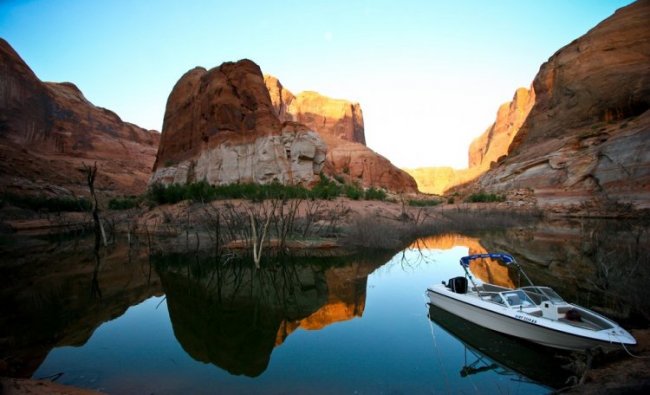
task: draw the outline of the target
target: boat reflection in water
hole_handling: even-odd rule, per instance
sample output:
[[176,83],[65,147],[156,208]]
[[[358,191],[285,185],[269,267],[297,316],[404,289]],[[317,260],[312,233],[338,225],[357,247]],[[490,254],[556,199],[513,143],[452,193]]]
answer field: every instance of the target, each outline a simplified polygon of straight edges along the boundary
[[489,371],[506,376],[512,376],[511,380],[527,382],[535,382],[553,388],[564,388],[572,373],[562,368],[569,353],[551,349],[504,335],[477,325],[452,314],[433,305],[429,304],[429,317],[433,324],[439,327],[463,344],[465,349],[464,363],[459,372],[463,378]]

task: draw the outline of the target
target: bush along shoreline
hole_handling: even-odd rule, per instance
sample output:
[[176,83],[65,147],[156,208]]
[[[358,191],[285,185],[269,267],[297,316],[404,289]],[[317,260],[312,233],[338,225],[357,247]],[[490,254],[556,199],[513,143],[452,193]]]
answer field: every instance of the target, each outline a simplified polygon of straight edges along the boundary
[[388,198],[385,190],[372,187],[365,189],[355,184],[340,184],[321,173],[319,181],[311,190],[299,185],[284,185],[277,182],[269,184],[257,184],[249,183],[218,185],[211,185],[206,180],[188,184],[173,184],[165,185],[158,183],[151,185],[144,196],[150,207],[165,204],[174,204],[184,200],[190,200],[204,203],[216,200],[235,199],[246,199],[255,202],[259,202],[269,199],[296,199],[331,200],[343,196],[355,200],[373,200],[384,201]]

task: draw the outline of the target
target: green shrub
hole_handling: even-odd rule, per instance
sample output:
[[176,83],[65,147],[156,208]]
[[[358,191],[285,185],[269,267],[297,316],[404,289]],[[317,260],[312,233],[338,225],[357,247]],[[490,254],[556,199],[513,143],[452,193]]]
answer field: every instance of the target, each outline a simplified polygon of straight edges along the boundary
[[465,199],[465,202],[476,203],[497,202],[501,202],[505,201],[505,195],[501,195],[493,194],[491,193],[480,192],[472,194]]
[[356,185],[351,185],[349,184],[344,186],[344,188],[345,196],[353,200],[359,200],[364,197],[364,193],[363,189]]
[[89,211],[92,206],[89,200],[85,198],[67,197],[47,197],[43,195],[17,195],[10,193],[6,193],[2,196],[2,200],[18,207],[33,210],[47,210],[52,212]]
[[384,190],[371,187],[365,191],[365,196],[364,196],[366,200],[377,200],[382,201],[386,200],[387,195],[385,191]]
[[108,208],[112,210],[124,210],[134,208],[138,206],[140,199],[134,196],[127,196],[125,197],[121,197],[111,198],[108,203]]
[[329,179],[328,177],[321,173],[319,183],[314,186],[310,192],[310,198],[315,199],[321,199],[330,200],[340,196],[342,191],[342,187],[335,182]]
[[418,207],[429,207],[438,205],[442,202],[441,201],[436,199],[427,199],[423,200],[409,200],[408,202],[409,206]]
[[453,204],[455,203],[455,199],[453,195],[452,197],[449,197],[447,201],[448,204]]
[[[344,194],[349,198],[355,200],[363,199],[385,201],[387,197],[385,190],[374,188],[370,188],[365,191],[357,185],[341,185],[321,173],[319,181],[310,191],[303,186],[283,185],[278,182],[263,185],[249,183],[214,186],[205,181],[201,181],[185,185],[177,184],[164,185],[156,183],[150,186],[146,196],[151,205],[160,204],[173,204],[185,200],[192,200],[198,202],[207,202],[219,199],[248,199],[254,201],[262,201],[266,199],[322,199],[331,200]],[[128,204],[125,202],[117,201],[113,203],[116,208]]]

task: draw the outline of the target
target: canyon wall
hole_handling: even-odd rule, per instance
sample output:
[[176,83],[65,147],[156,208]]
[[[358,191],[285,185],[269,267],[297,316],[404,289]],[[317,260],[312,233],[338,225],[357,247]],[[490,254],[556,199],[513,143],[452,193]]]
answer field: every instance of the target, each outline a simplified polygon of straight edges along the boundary
[[95,106],[87,100],[79,89],[72,83],[61,83],[41,82],[27,65],[6,41],[0,39],[0,176],[0,190],[19,194],[72,195],[87,195],[88,191],[82,165],[97,163],[98,171],[95,188],[108,194],[138,194],[145,191],[160,135],[123,121],[110,110]]
[[581,37],[559,50],[541,66],[529,90],[519,89],[511,102],[500,107],[494,124],[472,143],[469,150],[469,168],[461,170],[437,169],[408,170],[417,179],[421,191],[433,193],[458,192],[465,194],[482,190],[502,194],[522,193],[539,207],[547,211],[580,216],[611,216],[630,215],[636,210],[650,209],[650,115],[648,111],[650,100],[650,29],[646,26],[650,16],[650,1],[642,0],[622,8]]
[[643,0],[622,8],[584,35],[558,51],[543,65],[534,80],[535,104],[510,145],[507,157],[478,179],[471,188],[500,192],[516,189],[527,189],[535,196],[538,205],[546,210],[578,215],[619,215],[634,209],[650,209],[650,55],[650,1]]

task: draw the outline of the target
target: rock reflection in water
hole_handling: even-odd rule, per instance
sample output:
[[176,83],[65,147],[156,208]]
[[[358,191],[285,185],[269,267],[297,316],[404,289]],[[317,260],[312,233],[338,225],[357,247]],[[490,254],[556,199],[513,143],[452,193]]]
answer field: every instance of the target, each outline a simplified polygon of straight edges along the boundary
[[359,261],[339,266],[324,265],[316,263],[287,263],[255,270],[250,263],[232,263],[225,265],[216,263],[210,258],[176,255],[158,259],[156,266],[166,295],[169,312],[175,336],[186,352],[196,360],[214,364],[233,374],[256,377],[266,370],[274,347],[280,345],[296,328],[318,329],[336,322],[348,320],[361,315],[364,309],[367,275],[384,261]]
[[[457,246],[468,247],[468,254],[483,254],[488,252],[481,243],[481,239],[474,237],[457,234],[442,234],[419,239],[412,244],[409,248],[447,250]],[[515,278],[514,273],[505,266],[497,264],[499,263],[490,259],[485,259],[481,260],[475,260],[470,262],[470,270],[473,275],[482,281],[507,287],[515,287]],[[459,276],[462,272],[463,271],[459,271]]]
[[[228,384],[233,392],[258,392],[272,384],[278,393],[291,388],[304,392],[318,379],[348,392],[362,388],[371,394],[396,388],[429,389],[441,380],[436,366],[426,375],[412,376],[427,364],[421,348],[430,342],[428,325],[421,326],[423,315],[422,294],[428,285],[463,273],[457,261],[464,252],[506,251],[513,254],[537,283],[551,285],[569,300],[600,310],[626,326],[641,322],[634,317],[648,317],[650,265],[647,258],[650,242],[646,227],[612,221],[592,222],[545,222],[499,231],[488,231],[467,236],[445,235],[418,240],[411,249],[394,256],[389,252],[365,259],[349,258],[295,261],[264,265],[261,271],[252,270],[252,264],[220,264],[194,256],[148,257],[146,247],[133,249],[119,243],[108,248],[96,273],[91,245],[80,239],[57,243],[35,241],[27,248],[15,248],[16,253],[0,263],[0,358],[9,363],[5,375],[42,377],[66,371],[67,383],[84,386],[86,382],[73,371],[91,369],[98,372],[98,383],[121,394],[132,380],[146,393],[163,391],[172,392],[177,382],[195,389]],[[517,285],[517,277],[488,264],[471,266],[473,273],[484,281]],[[167,311],[155,303],[138,303],[166,292]],[[475,374],[488,385],[501,385],[494,372]],[[511,366],[497,355],[483,368]],[[350,321],[315,333],[293,333],[303,330],[316,330],[346,319]],[[555,387],[556,383],[528,371],[519,372]],[[468,386],[469,380],[458,377],[457,385]],[[369,273],[388,262],[385,266],[367,280]],[[48,353],[40,373],[33,373]],[[194,360],[217,364],[221,370]],[[132,328],[147,327],[145,335]],[[239,376],[261,376],[258,381]]]
[[[124,243],[114,245],[100,256],[101,262],[97,266],[92,253],[92,240],[88,238],[61,240],[55,239],[49,240],[29,240],[28,254],[19,250],[6,252],[7,260],[0,265],[0,358],[8,364],[8,371],[3,373],[18,377],[30,377],[53,347],[80,346],[86,343],[97,327],[103,323],[120,316],[130,307],[152,296],[161,294],[159,279],[149,264],[145,249],[131,248]],[[19,246],[27,242],[17,238],[12,244]]]
[[500,232],[487,232],[480,235],[481,245],[491,251],[506,251],[513,254],[535,283],[548,285],[554,288],[568,300],[594,309],[618,320],[634,320],[636,325],[646,324],[650,318],[650,232],[647,224],[629,221],[601,220],[557,220],[540,222],[531,227],[523,228],[513,228]]
[[[650,234],[647,224],[612,220],[555,220],[539,222],[531,226],[510,228],[505,230],[481,232],[472,236],[453,234],[439,235],[421,239],[412,244],[411,248],[424,248],[447,249],[457,245],[467,247],[469,254],[492,252],[507,252],[513,255],[535,284],[552,286],[567,300],[596,310],[617,320],[631,320],[633,325],[645,325],[650,319]],[[517,271],[492,260],[479,260],[470,262],[470,269],[473,275],[482,281],[509,287],[524,285],[525,280],[519,277]],[[459,266],[458,275],[463,275]]]

